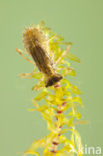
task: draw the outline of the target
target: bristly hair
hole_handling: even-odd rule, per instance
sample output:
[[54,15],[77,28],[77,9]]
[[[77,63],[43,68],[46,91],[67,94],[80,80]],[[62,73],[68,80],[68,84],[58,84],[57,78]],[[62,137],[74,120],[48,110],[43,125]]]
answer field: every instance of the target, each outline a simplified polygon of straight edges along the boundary
[[25,28],[25,30],[23,34],[23,40],[25,48],[27,49],[30,44],[34,44],[35,42],[36,41],[37,41],[42,44],[45,45],[46,44],[46,40],[47,40],[45,35],[43,34],[44,33],[37,28],[35,27],[27,27],[29,28]]

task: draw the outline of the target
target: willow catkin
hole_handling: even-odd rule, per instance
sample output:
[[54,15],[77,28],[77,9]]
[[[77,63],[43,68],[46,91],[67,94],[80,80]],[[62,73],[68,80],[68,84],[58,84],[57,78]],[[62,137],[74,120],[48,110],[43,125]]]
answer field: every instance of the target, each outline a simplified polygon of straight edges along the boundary
[[44,36],[43,32],[38,29],[34,27],[30,27],[32,28],[26,28],[24,34],[23,32],[23,37],[24,45],[27,51],[29,52],[36,64],[36,65],[41,72],[45,74],[46,78],[45,86],[47,87],[50,86],[54,85],[54,84],[62,79],[62,76],[60,74],[56,73],[56,71],[53,66],[53,63],[51,59],[47,50],[46,39],[45,34]]

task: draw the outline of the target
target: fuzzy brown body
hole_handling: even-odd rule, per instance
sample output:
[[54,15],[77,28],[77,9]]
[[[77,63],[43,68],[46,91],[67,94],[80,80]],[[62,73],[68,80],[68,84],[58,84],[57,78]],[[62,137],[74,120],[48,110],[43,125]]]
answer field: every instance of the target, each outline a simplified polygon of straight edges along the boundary
[[43,73],[44,73],[47,78],[46,83],[46,87],[53,85],[61,79],[62,79],[62,76],[61,75],[56,73],[55,69],[53,67],[53,62],[52,62],[50,57],[47,51],[46,39],[43,33],[36,28],[27,28],[24,33],[23,36],[24,45],[26,49],[30,54],[35,62],[39,70]]

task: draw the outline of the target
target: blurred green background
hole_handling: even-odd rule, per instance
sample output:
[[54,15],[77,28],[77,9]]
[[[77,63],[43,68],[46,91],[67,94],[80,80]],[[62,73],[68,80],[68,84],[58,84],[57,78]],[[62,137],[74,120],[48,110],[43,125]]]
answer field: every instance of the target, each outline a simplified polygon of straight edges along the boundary
[[38,24],[42,20],[46,21],[47,26],[52,28],[52,30],[58,34],[62,35],[68,41],[72,41],[73,45],[70,51],[81,59],[81,64],[75,63],[71,64],[76,68],[77,76],[72,81],[83,91],[82,99],[85,106],[85,110],[82,110],[83,118],[89,121],[89,124],[78,127],[80,133],[82,138],[83,145],[92,146],[100,146],[102,149],[103,141],[102,142],[103,134],[103,103],[102,105],[103,93],[103,50],[103,0],[27,0],[0,0],[0,84],[0,150],[0,155],[5,156],[16,156],[19,152],[23,152],[29,147],[34,140],[42,137],[47,134],[46,124],[39,112],[28,112],[28,107],[29,109],[32,105],[31,99],[35,96],[35,92],[32,92],[31,90],[34,80],[27,80],[18,78],[19,73],[31,72],[33,69],[33,65],[30,64],[23,59],[17,54],[15,49],[18,48],[24,49],[22,41],[22,33],[25,26],[29,26],[31,24]]

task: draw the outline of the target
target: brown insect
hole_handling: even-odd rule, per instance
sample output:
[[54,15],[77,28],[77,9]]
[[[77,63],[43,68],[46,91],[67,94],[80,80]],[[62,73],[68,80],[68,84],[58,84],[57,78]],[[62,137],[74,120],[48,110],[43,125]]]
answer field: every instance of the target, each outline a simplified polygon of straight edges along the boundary
[[46,36],[44,35],[42,31],[41,32],[38,28],[32,27],[30,28],[26,28],[24,34],[23,32],[23,37],[24,45],[26,49],[26,50],[32,57],[35,62],[35,63],[39,70],[41,72],[46,76],[46,80],[45,85],[46,87],[54,85],[56,83],[62,79],[62,76],[56,72],[56,70],[53,65],[54,65],[54,64],[48,52],[48,48]]

